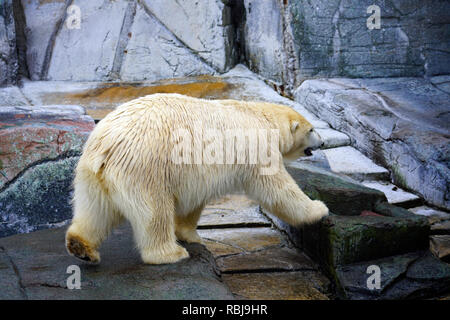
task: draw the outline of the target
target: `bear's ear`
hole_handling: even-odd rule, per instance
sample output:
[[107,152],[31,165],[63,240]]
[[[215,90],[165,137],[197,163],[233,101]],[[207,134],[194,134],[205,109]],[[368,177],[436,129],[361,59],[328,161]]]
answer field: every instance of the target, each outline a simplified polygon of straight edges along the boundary
[[297,121],[292,121],[291,124],[291,131],[293,134],[298,127],[299,125],[299,122]]

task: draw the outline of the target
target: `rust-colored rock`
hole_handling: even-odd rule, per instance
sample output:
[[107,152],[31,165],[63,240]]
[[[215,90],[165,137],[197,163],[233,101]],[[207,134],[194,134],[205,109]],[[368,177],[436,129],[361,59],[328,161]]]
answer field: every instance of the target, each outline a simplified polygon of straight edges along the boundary
[[0,188],[13,179],[25,169],[32,165],[46,160],[55,159],[64,155],[74,155],[80,153],[83,145],[95,124],[91,117],[85,115],[83,108],[76,106],[59,106],[25,107],[0,107]]

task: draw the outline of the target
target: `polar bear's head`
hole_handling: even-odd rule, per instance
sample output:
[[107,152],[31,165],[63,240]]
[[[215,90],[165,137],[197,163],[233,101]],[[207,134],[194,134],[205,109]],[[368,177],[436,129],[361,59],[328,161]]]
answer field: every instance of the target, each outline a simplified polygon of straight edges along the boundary
[[295,111],[293,113],[289,113],[288,119],[285,119],[284,130],[282,130],[280,145],[283,158],[287,160],[295,160],[303,156],[312,156],[312,151],[321,148],[324,144],[320,136],[309,122],[303,117]]

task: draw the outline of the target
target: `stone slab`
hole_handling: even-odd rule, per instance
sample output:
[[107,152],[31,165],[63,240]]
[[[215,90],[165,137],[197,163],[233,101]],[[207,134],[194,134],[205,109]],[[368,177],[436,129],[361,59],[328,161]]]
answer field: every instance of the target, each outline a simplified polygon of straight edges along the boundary
[[317,167],[325,170],[331,172],[331,168],[329,164],[329,162],[326,156],[322,150],[314,150],[316,151],[312,151],[312,155],[307,157],[301,157],[296,160],[298,162],[309,165],[310,166]]
[[331,148],[333,148],[350,145],[351,141],[349,137],[345,134],[335,130],[326,128],[319,128],[315,130],[319,133],[324,143],[324,145],[322,148],[326,149]]
[[350,146],[341,147],[323,150],[329,162],[332,171],[338,173],[344,174],[359,180],[372,179],[370,180],[379,179],[387,179],[389,176],[389,171],[383,167],[379,166],[356,149]]
[[95,81],[24,81],[22,91],[27,100],[34,105],[71,104],[81,105],[85,108],[87,113],[97,120],[101,119],[119,105],[136,98],[155,93],[178,93],[205,99],[234,99],[252,101],[263,101],[288,105],[305,117],[316,128],[329,128],[328,124],[318,118],[300,104],[280,95],[255,74],[242,64],[238,64],[228,72],[218,76],[196,76],[155,81],[125,82],[120,83]]
[[34,231],[63,225],[72,218],[72,207],[71,202],[73,189],[72,188],[75,167],[79,157],[69,157],[63,159],[43,162],[28,169],[16,179],[5,187],[0,194],[0,237],[3,237],[19,233],[26,233]]
[[0,281],[2,288],[0,291],[0,300],[19,300],[25,298],[25,294],[22,289],[19,282],[16,274],[14,270],[14,266],[10,258],[7,254],[4,249],[0,247]]
[[122,27],[128,7],[132,3],[127,1],[106,2],[99,0],[73,0],[72,5],[78,6],[81,19],[79,27],[67,27],[68,22],[61,24],[52,43],[50,43],[52,50],[52,55],[46,73],[45,80],[86,81],[106,80],[111,79],[111,75],[114,70],[114,64],[116,53],[120,40]]
[[286,167],[287,170],[300,187],[310,198],[323,200],[332,213],[343,215],[360,215],[363,210],[373,210],[376,203],[386,201],[385,195],[380,191],[368,188],[364,186],[356,181],[344,176],[338,175],[323,169],[299,162],[291,162]]
[[[421,251],[400,255],[343,266],[337,268],[337,276],[339,280],[340,294],[347,299],[358,300],[381,300],[418,299],[430,298],[448,292],[448,287],[450,283],[450,265],[440,261],[428,252]],[[367,271],[369,266],[378,266],[380,271],[380,288],[369,289],[367,284],[368,279],[373,272],[369,274]]]
[[378,216],[334,216],[326,217],[316,224],[304,227],[302,234],[304,250],[323,265],[331,275],[337,266],[395,255],[428,248],[429,225],[425,219],[420,219],[400,217]]
[[380,8],[380,28],[371,30],[367,27],[372,12],[367,10],[374,2],[370,0],[336,2],[330,1],[310,0],[312,1],[294,1],[284,4],[284,10],[290,12],[290,21],[285,19],[286,29],[291,28],[295,49],[292,59],[296,59],[301,78],[322,77],[345,77],[354,78],[415,76],[448,74],[450,70],[448,63],[450,42],[448,36],[450,3],[443,1],[428,2],[425,7],[420,0],[379,2],[375,4]]
[[255,202],[242,195],[232,195],[216,201],[206,206],[202,213],[197,227],[203,229],[208,228],[251,227],[266,227],[270,226],[270,222],[260,213],[259,205]]
[[450,235],[446,234],[448,235],[434,235],[430,237],[430,249],[433,254],[440,259],[447,262],[450,262]]
[[417,195],[407,192],[392,184],[386,181],[363,181],[362,184],[370,188],[376,189],[381,191],[385,194],[387,198],[389,203],[405,208],[409,208],[414,207],[421,204],[422,200]]
[[318,272],[310,271],[301,271],[299,272],[290,272],[258,273],[236,274],[223,274],[222,278],[224,282],[230,289],[233,294],[242,299],[259,300],[330,300],[323,292],[329,289],[329,280]]
[[[55,34],[59,25],[64,23],[63,19],[68,6],[64,1],[31,1],[21,0],[21,4],[26,24],[25,30],[26,40],[26,56],[29,75],[31,80],[44,80],[45,74],[47,70],[50,57],[48,53],[49,47],[54,44],[54,40]],[[63,24],[61,28],[66,28]]]
[[430,79],[431,83],[441,90],[445,92],[450,94],[450,75],[440,75],[442,76],[438,76],[432,77]]
[[[203,246],[196,244],[185,246],[192,257],[175,264],[161,265],[144,265],[134,247],[131,229],[127,224],[114,231],[100,249],[103,261],[98,265],[91,265],[81,261],[67,254],[64,243],[65,228],[44,230],[0,239],[0,247],[4,249],[0,254],[5,253],[14,264],[17,271],[15,277],[11,278],[10,268],[0,268],[0,283],[4,284],[13,279],[21,284],[24,294],[23,299],[44,300],[95,300],[99,299],[114,300],[156,299],[163,300],[195,300],[199,299],[210,300],[229,300],[234,298],[230,291],[220,280],[214,270],[214,263],[211,255]],[[67,290],[67,279],[70,275],[66,270],[71,265],[79,266],[81,273],[81,290]],[[8,299],[18,298],[16,287],[2,287],[2,297]]]
[[440,220],[449,220],[450,218],[450,213],[444,212],[444,211],[433,208],[426,206],[418,206],[420,207],[411,208],[408,210],[415,214],[424,216],[432,218],[433,217]]
[[317,266],[303,253],[291,248],[284,247],[282,248],[275,248],[248,253],[239,254],[220,257],[216,259],[217,268],[222,274],[227,273],[238,273],[278,271],[317,270]]
[[204,239],[206,247],[212,252],[215,257],[237,253],[245,253],[252,252],[273,247],[278,247],[284,243],[280,233],[277,230],[269,228],[228,228],[226,229],[212,229],[198,230],[200,236]]
[[[246,59],[250,69],[270,80],[280,83],[289,83],[285,69],[287,69],[287,53],[284,49],[283,42],[283,29],[281,7],[279,2],[270,0],[263,1],[246,0],[242,2],[245,9],[245,24],[242,32],[245,39],[245,51]],[[271,20],[271,24],[266,22]]]
[[450,220],[445,220],[447,221],[437,222],[431,225],[430,230],[431,234],[437,235],[441,234],[446,235],[450,235]]

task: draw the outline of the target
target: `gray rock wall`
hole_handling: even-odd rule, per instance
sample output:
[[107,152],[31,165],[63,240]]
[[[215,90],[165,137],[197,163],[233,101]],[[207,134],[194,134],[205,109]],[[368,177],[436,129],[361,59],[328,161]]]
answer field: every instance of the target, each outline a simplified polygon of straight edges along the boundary
[[[229,70],[237,61],[234,39],[235,32],[231,17],[231,8],[226,1],[216,0],[198,1],[154,0],[150,1],[122,0],[115,1],[109,0],[31,1],[21,0],[26,23],[25,31],[26,39],[26,59],[31,79],[38,80],[106,81],[114,80],[133,81],[152,80],[193,75],[221,73]],[[79,16],[79,25],[70,23]]]
[[[191,0],[81,0],[19,1],[13,6],[11,0],[3,2],[0,15],[0,83],[12,83],[19,67],[21,76],[28,76],[34,80],[140,81],[203,74],[224,73],[240,61],[248,64],[251,69],[290,93],[307,77],[375,77],[432,76],[450,73],[450,2],[445,0],[387,0],[375,2],[380,8],[381,28],[369,30],[367,26],[367,8],[374,3],[370,0],[342,0],[338,1],[302,0],[207,0],[203,1]],[[71,23],[78,14],[79,26]],[[74,5],[80,12],[73,11]],[[17,49],[15,42],[18,37]]]
[[[316,1],[292,1],[291,9],[295,41],[302,75],[307,76],[313,75],[355,77],[382,77],[435,75],[443,72],[450,73],[450,66],[447,61],[450,57],[450,40],[449,35],[450,13],[450,2],[434,0],[427,1],[413,0],[400,0],[375,2],[371,0],[343,0],[330,2]],[[366,23],[368,17],[367,8],[374,3],[380,6],[380,29],[368,30]]]
[[[313,77],[379,77],[428,76],[450,73],[450,2],[443,0],[432,0],[428,1],[412,0],[375,1],[369,0],[344,0],[336,1],[302,0],[293,1],[271,0],[263,1],[245,0],[246,25],[245,30],[245,54],[250,68],[264,76],[287,87],[296,87],[303,79]],[[372,13],[367,13],[367,8],[374,3],[380,7],[380,29],[368,29],[367,20]]]
[[15,26],[13,12],[12,0],[0,1],[0,86],[15,83],[18,70],[18,63],[16,51],[16,39]]

